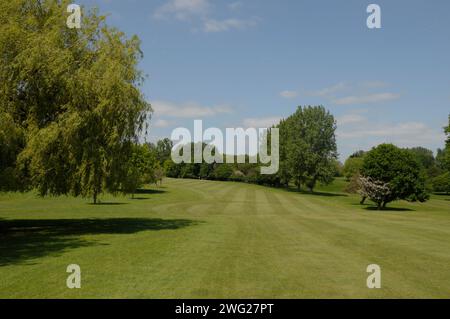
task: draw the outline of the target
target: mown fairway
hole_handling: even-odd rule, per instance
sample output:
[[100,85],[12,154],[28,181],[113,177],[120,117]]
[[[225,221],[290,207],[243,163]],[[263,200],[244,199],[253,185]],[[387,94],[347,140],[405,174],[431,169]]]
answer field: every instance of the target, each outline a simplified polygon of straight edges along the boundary
[[[391,204],[392,210],[379,212],[358,204],[358,197],[339,194],[336,187],[315,195],[298,193],[239,183],[189,180],[166,180],[162,188],[154,188],[136,195],[136,199],[104,197],[102,205],[92,206],[87,200],[64,197],[42,199],[30,194],[0,194],[0,298],[7,298],[222,298],[333,298],[450,297],[450,196],[436,196],[425,204],[399,202]],[[380,264],[382,271],[382,289],[369,290],[366,286],[366,266],[373,263]],[[82,272],[82,288],[70,290],[66,286],[66,266],[73,263],[80,264]]]

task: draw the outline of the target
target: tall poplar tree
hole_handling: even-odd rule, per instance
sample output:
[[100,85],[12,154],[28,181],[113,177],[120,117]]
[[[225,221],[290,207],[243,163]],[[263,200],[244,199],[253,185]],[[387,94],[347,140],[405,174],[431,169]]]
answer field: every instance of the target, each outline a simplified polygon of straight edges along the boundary
[[281,144],[285,144],[281,148],[281,152],[286,154],[285,167],[290,171],[290,176],[298,188],[304,185],[312,192],[317,182],[326,184],[332,182],[335,172],[335,161],[337,157],[337,149],[335,137],[336,124],[333,116],[322,106],[309,106],[307,107],[298,107],[297,111],[282,123],[281,130],[280,135],[285,136],[285,140],[281,140]]

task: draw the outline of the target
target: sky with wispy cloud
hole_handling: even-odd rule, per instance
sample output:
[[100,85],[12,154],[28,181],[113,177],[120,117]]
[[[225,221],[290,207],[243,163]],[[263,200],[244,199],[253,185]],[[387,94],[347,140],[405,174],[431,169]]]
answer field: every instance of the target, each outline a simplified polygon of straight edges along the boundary
[[[143,90],[154,109],[148,140],[169,137],[173,129],[180,126],[193,129],[193,119],[202,119],[205,127],[266,127],[293,113],[298,105],[324,105],[337,119],[337,140],[341,161],[358,149],[366,150],[379,143],[390,142],[403,147],[423,146],[435,150],[445,144],[442,127],[446,124],[450,106],[450,0],[422,0],[236,0],[78,0],[86,8],[99,7],[101,13],[109,13],[108,24],[115,26],[129,34],[137,34],[141,39],[144,58],[139,67],[148,75]],[[371,3],[380,4],[382,12],[382,29],[371,30],[366,27],[366,7]]]

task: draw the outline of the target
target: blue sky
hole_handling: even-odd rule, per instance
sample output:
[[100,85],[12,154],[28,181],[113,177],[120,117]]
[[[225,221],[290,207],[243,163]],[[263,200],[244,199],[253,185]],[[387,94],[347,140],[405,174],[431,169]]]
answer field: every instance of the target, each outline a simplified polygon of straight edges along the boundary
[[[205,127],[265,127],[293,113],[298,105],[324,105],[336,117],[338,125],[337,140],[341,161],[358,149],[369,149],[380,142],[391,142],[403,147],[422,146],[435,150],[444,144],[443,128],[450,112],[450,0],[401,0],[391,1],[371,0],[178,0],[77,0],[84,8],[98,7],[101,13],[109,13],[108,24],[115,26],[129,35],[136,34],[141,38],[144,57],[140,67],[148,76],[143,91],[155,109],[148,138],[152,140],[169,136],[175,127],[193,128],[193,119],[202,119]],[[366,8],[371,2],[381,6],[382,29],[368,29]]]

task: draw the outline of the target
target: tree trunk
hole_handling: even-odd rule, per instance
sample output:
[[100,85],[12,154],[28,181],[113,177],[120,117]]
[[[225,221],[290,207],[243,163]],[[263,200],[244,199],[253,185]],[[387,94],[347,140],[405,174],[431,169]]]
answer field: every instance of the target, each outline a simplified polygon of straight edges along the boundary
[[366,198],[364,195],[361,199],[360,204],[363,205],[366,199]]
[[93,196],[93,200],[95,206],[97,203],[97,191],[94,191]]
[[310,183],[309,189],[312,194],[313,192],[313,190],[317,181],[317,179],[315,176],[314,178]]

